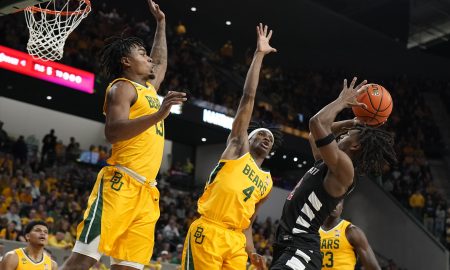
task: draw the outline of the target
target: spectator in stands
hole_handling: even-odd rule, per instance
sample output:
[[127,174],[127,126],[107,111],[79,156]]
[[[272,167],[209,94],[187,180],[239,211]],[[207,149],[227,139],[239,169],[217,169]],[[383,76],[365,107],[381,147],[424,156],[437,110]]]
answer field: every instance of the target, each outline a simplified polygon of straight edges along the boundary
[[220,54],[223,58],[223,59],[227,61],[231,61],[233,56],[233,46],[231,40],[228,40],[222,47],[220,50]]
[[64,163],[66,155],[66,148],[63,143],[62,140],[58,140],[55,146],[55,153],[56,159],[58,163],[59,164],[60,164]]
[[428,232],[433,232],[434,228],[434,222],[436,209],[432,199],[431,196],[428,196],[426,201],[426,205],[424,211],[424,226],[430,231]]
[[160,258],[158,258],[158,262],[159,261],[162,263],[170,263],[170,257],[171,257],[169,252],[167,250],[163,250],[161,253]]
[[177,35],[181,36],[185,34],[186,34],[186,26],[181,22],[179,22],[176,28],[176,33]]
[[12,176],[14,165],[13,158],[11,154],[5,154],[2,153],[1,157],[0,155],[0,173],[5,173],[10,176]]
[[37,200],[41,195],[40,190],[40,183],[38,178],[34,178],[32,181],[31,186],[31,193],[33,200]]
[[442,205],[440,204],[438,204],[436,208],[435,217],[434,231],[434,235],[440,240],[442,237],[445,230],[445,224],[446,212]]
[[189,157],[188,159],[187,157],[186,162],[183,166],[183,170],[186,174],[190,175],[193,174],[194,168],[194,166],[191,161]]
[[176,218],[175,216],[172,216],[170,219],[168,224],[164,227],[163,232],[164,237],[170,241],[178,241],[180,236],[177,225]]
[[176,246],[176,250],[172,255],[172,259],[171,257],[170,263],[175,264],[181,264],[182,259],[183,245],[184,244],[179,244]]
[[20,160],[22,162],[20,163],[25,163],[27,159],[28,149],[26,142],[25,144],[24,136],[21,135],[13,145],[12,148],[12,153],[15,158]]
[[18,207],[17,203],[11,203],[9,207],[8,211],[3,217],[7,219],[9,223],[10,222],[15,222],[16,225],[15,228],[17,231],[21,231],[22,229],[21,220],[19,215],[18,214]]
[[20,192],[19,197],[20,203],[24,206],[31,206],[33,201],[33,198],[31,193],[32,189],[32,187],[30,186],[26,186],[25,189],[24,188],[22,192]]
[[413,213],[416,217],[418,219],[421,221],[423,220],[423,215],[422,217],[423,210],[425,203],[425,199],[419,189],[415,189],[417,190],[410,196],[409,200],[409,204],[412,209]]
[[48,164],[53,164],[52,162],[55,155],[56,140],[57,140],[56,136],[53,134],[55,133],[54,129],[51,129],[49,134],[46,134],[43,139],[42,142],[43,143],[41,155],[41,162],[43,165],[46,160],[50,163]]
[[446,228],[446,241],[445,243],[448,249],[450,249],[450,208],[448,208],[447,211]]
[[15,229],[18,224],[14,221],[10,221],[7,227],[2,229],[0,232],[0,239],[2,239],[16,241],[18,237],[18,233],[16,229]]
[[7,133],[3,128],[4,123],[1,120],[0,123],[0,151],[5,150],[9,142],[9,138]]
[[67,147],[66,148],[66,159],[69,161],[74,161],[78,158],[79,154],[79,146],[77,150],[76,142],[74,137],[70,137],[70,141]]
[[65,249],[67,250],[72,248],[73,246],[73,244],[66,241],[65,238],[65,233],[61,231],[59,231],[54,235],[49,235],[49,239],[48,242],[49,246],[59,248]]

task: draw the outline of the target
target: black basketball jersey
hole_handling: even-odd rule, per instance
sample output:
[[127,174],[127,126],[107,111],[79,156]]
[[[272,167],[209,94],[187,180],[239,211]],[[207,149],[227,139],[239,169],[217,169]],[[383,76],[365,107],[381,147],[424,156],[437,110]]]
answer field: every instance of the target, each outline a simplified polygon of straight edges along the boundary
[[[308,170],[289,195],[286,200],[284,205],[279,229],[277,231],[277,242],[281,244],[290,245],[318,250],[320,242],[319,228],[334,209],[342,198],[335,198],[329,195],[323,187],[323,183],[328,169],[326,165],[323,161],[317,161],[313,167]],[[291,241],[286,241],[289,237]]]

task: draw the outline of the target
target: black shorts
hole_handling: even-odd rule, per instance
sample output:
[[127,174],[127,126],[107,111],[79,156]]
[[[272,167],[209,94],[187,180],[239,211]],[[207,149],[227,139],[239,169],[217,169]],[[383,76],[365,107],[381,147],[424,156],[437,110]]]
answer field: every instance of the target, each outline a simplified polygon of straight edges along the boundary
[[302,248],[288,247],[282,247],[275,244],[274,247],[272,264],[270,268],[272,270],[286,269],[293,270],[321,270],[322,266],[322,256],[320,251],[315,251]]

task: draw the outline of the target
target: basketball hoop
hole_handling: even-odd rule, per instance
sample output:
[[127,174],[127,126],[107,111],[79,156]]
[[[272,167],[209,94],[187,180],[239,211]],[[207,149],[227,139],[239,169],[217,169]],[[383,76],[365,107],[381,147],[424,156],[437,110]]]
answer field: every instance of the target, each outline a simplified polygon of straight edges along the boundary
[[28,53],[34,57],[45,61],[50,60],[60,60],[63,55],[64,45],[66,40],[69,35],[91,11],[91,5],[90,0],[52,0],[49,2],[27,7],[24,11],[27,24],[30,36],[27,45]]

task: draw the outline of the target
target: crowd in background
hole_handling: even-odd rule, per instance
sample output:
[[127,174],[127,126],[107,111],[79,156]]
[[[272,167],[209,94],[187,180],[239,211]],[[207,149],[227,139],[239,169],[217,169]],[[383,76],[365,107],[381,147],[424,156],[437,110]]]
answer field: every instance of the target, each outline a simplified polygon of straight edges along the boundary
[[[74,137],[66,147],[52,131],[43,138],[41,151],[37,148],[39,142],[32,136],[25,137],[21,136],[11,142],[0,124],[0,191],[0,214],[3,218],[0,224],[0,238],[22,240],[21,228],[30,220],[39,219],[47,221],[50,225],[50,245],[69,248],[73,245],[75,225],[80,220],[90,189],[85,181],[94,181],[97,168],[75,162],[82,152]],[[385,168],[384,175],[374,179],[389,192],[439,239],[448,246],[450,242],[450,212],[444,194],[437,188],[430,171],[427,157],[439,157],[442,153],[442,143],[430,110],[426,104],[422,93],[431,89],[438,90],[444,101],[449,101],[450,86],[449,82],[437,82],[400,77],[381,78],[379,82],[391,91],[394,101],[394,109],[386,128],[395,134],[399,164]],[[233,115],[238,103],[245,74],[251,61],[252,51],[248,51],[243,62],[233,58],[233,49],[231,41],[227,41],[222,48],[213,51],[187,34],[186,26],[181,24],[167,29],[169,52],[169,67],[162,89],[180,89],[189,92],[191,102]],[[280,67],[264,66],[261,72],[261,80],[254,116],[259,120],[305,130],[310,117],[339,93],[342,79],[348,74],[336,71],[323,71],[285,70]],[[104,38],[120,33],[127,24],[128,34],[141,36],[151,45],[153,34],[148,21],[138,21],[104,5],[96,16],[90,16],[68,37],[62,62],[83,69],[97,71],[95,54],[104,44]],[[169,186],[162,187],[161,192],[161,217],[156,228],[154,260],[179,263],[185,234],[189,225],[196,216],[196,199],[200,193],[172,192]],[[25,51],[27,25],[18,23],[14,15],[10,19],[2,19],[0,43]],[[270,255],[275,223],[267,219],[255,225],[255,243],[260,253]],[[98,163],[103,166],[109,151],[105,146],[92,146],[88,152],[98,154]]]

